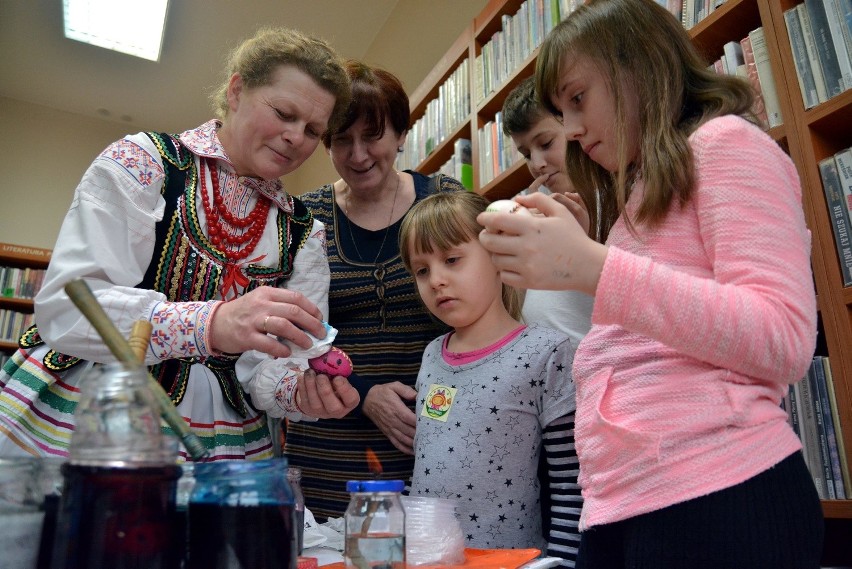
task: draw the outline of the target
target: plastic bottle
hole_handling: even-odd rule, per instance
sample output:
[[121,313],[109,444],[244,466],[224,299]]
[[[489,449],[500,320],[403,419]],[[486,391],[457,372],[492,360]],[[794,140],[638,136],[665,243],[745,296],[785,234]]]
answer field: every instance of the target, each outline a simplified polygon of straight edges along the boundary
[[189,554],[187,568],[192,569],[297,569],[297,550],[293,492],[287,480],[287,458],[276,458],[266,460],[252,461],[239,460],[196,463],[194,470],[195,484],[189,500]]
[[352,494],[345,515],[345,566],[349,569],[405,569],[406,563],[405,528],[405,515],[400,496],[405,484],[400,480],[374,480],[370,481],[347,481],[347,490]]
[[290,466],[287,471],[287,478],[293,492],[294,498],[294,511],[296,518],[297,551],[298,555],[302,554],[304,547],[304,535],[305,501],[301,485],[301,468]]

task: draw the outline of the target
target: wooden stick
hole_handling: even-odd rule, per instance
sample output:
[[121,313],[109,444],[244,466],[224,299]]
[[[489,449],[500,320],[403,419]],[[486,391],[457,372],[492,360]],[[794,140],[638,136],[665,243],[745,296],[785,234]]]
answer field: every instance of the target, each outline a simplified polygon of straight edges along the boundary
[[[116,358],[121,362],[127,364],[138,365],[139,359],[131,346],[114,324],[98,302],[85,280],[79,279],[65,285],[64,289],[74,303],[96,330]],[[148,373],[148,384],[154,395],[163,418],[178,436],[194,460],[204,459],[209,453],[198,436],[193,433],[184,419],[177,411],[170,398],[157,381]]]
[[153,328],[153,326],[148,320],[138,320],[133,325],[128,341],[136,357],[136,361],[140,364],[144,364],[145,356],[147,352],[147,348]]

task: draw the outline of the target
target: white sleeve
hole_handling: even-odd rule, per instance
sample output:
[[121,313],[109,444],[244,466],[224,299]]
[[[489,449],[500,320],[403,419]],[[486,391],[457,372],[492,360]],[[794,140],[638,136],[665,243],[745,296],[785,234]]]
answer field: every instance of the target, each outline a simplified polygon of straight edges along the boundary
[[64,292],[64,285],[74,279],[84,279],[108,315],[125,337],[129,335],[134,321],[148,318],[154,306],[166,298],[161,293],[134,288],[141,281],[152,257],[155,240],[155,225],[164,215],[165,203],[161,195],[164,173],[159,154],[145,134],[137,134],[113,143],[98,156],[85,173],[74,194],[71,206],[63,222],[42,287],[35,300],[35,318],[40,334],[50,346],[62,352],[89,360],[102,362],[115,360],[98,334]]
[[[303,358],[270,358],[267,354],[253,350],[244,353],[238,360],[236,366],[237,376],[244,389],[250,396],[255,407],[277,417],[286,417],[292,420],[300,420],[304,418],[297,408],[293,399],[298,375],[294,370],[304,371],[307,367],[307,360]],[[314,220],[310,236],[295,257],[293,273],[283,288],[300,292],[320,308],[325,320],[328,316],[328,295],[330,284],[330,271],[326,252],[325,229],[321,222]]]

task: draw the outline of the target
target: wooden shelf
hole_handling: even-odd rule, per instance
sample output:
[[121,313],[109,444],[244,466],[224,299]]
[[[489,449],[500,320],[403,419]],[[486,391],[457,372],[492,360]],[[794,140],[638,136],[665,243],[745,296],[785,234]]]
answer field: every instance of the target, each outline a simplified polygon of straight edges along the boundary
[[0,297],[0,308],[9,309],[29,313],[33,311],[34,302],[32,299],[28,299],[4,297]]
[[824,514],[824,517],[828,519],[852,519],[852,500],[824,500],[822,502]]
[[[29,268],[43,270],[47,268],[51,257],[52,250],[6,243],[0,243],[0,266],[6,266],[24,269]],[[32,314],[34,310],[34,301],[30,299],[7,297],[0,296],[0,310],[6,310],[28,314]],[[18,347],[16,342],[0,341],[0,352],[8,353],[15,351]]]

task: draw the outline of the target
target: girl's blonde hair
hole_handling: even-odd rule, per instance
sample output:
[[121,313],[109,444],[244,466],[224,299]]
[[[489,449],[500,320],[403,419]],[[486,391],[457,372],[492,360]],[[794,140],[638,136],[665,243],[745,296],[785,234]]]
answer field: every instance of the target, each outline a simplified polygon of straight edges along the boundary
[[[484,197],[471,192],[455,191],[432,194],[414,205],[405,216],[399,231],[399,249],[402,261],[407,270],[412,273],[410,261],[412,253],[431,253],[435,251],[444,251],[472,240],[478,240],[478,236],[483,227],[476,222],[476,216],[485,210],[489,202]],[[517,320],[521,319],[522,296],[519,290],[504,283],[502,283],[502,299],[507,312]]]
[[343,120],[351,99],[350,80],[344,66],[344,61],[329,44],[322,40],[308,36],[297,30],[280,27],[261,27],[253,37],[244,41],[229,54],[225,72],[225,80],[211,95],[214,112],[219,119],[225,119],[229,110],[227,91],[231,76],[237,73],[242,77],[245,87],[250,89],[270,84],[275,70],[284,65],[292,65],[309,76],[322,88],[335,97],[336,101],[329,123],[329,129],[335,129]]
[[[619,214],[623,212],[633,182],[639,174],[645,183],[645,194],[634,219],[627,219],[628,225],[646,222],[652,225],[662,221],[674,200],[683,206],[691,197],[695,182],[694,161],[687,137],[710,118],[731,114],[738,115],[754,123],[759,123],[752,111],[753,92],[747,81],[737,77],[717,74],[709,70],[680,22],[653,0],[588,0],[552,30],[543,43],[537,60],[536,90],[544,106],[553,112],[559,113],[553,104],[563,67],[574,64],[581,58],[592,63],[605,77],[615,101],[615,123],[617,127],[618,169],[612,174],[590,159],[577,142],[569,141],[566,157],[569,176],[589,206],[590,227],[601,227],[600,240],[604,240]],[[639,163],[628,164],[625,101],[631,91],[636,95],[640,136]]]

